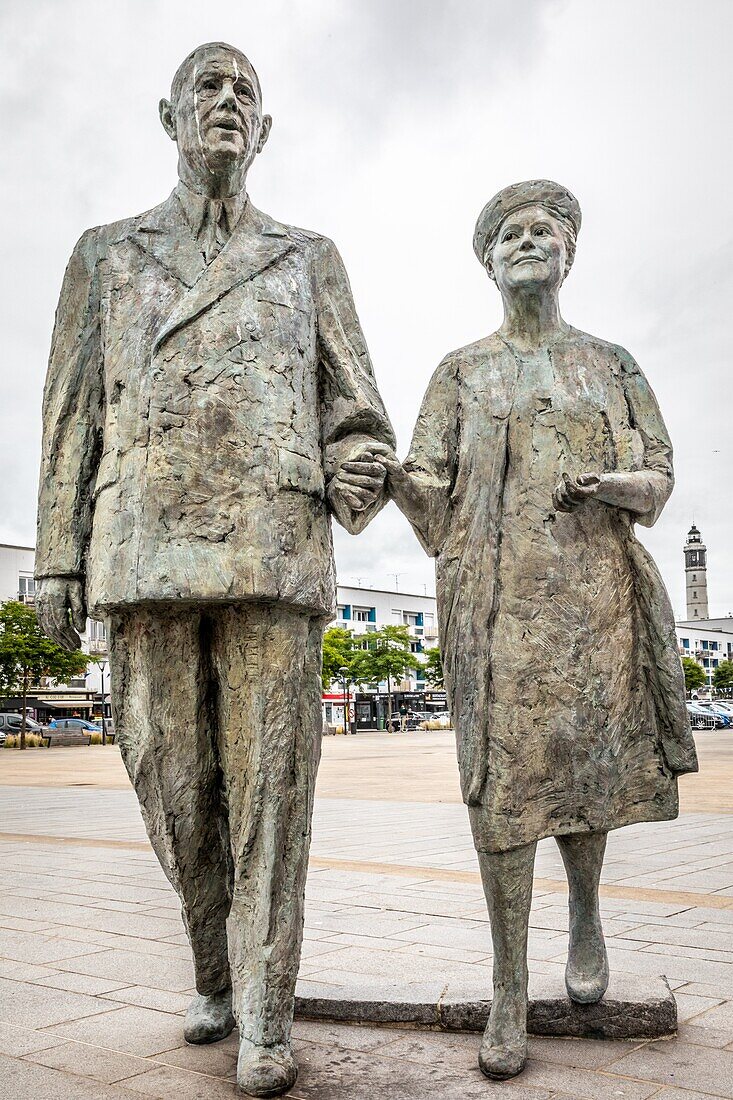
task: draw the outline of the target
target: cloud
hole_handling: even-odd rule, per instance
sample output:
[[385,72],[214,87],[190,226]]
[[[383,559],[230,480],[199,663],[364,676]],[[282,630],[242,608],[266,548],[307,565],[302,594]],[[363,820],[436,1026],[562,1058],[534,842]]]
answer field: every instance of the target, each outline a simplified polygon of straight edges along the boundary
[[[146,209],[164,198],[175,182],[175,149],[160,129],[156,108],[179,62],[195,44],[214,39],[232,41],[250,56],[262,80],[265,103],[276,119],[271,139],[250,173],[253,200],[278,218],[332,235],[344,255],[382,392],[395,422],[403,454],[430,374],[445,353],[493,330],[502,318],[499,297],[472,256],[471,236],[476,215],[488,197],[506,183],[541,175],[558,179],[578,193],[585,216],[576,265],[563,293],[563,312],[573,324],[630,347],[656,390],[676,446],[678,488],[656,528],[642,535],[659,560],[678,611],[684,596],[681,548],[694,511],[710,549],[711,607],[733,610],[733,576],[727,562],[733,523],[727,501],[729,368],[727,303],[731,297],[730,151],[726,140],[732,79],[728,56],[733,8],[726,0],[708,0],[703,11],[680,0],[597,0],[591,6],[582,0],[396,0],[241,3],[133,0],[105,6],[89,0],[7,0],[0,9],[0,134],[6,167],[0,182],[0,216],[5,262],[0,270],[0,452],[3,480],[0,539],[33,541],[42,388],[54,309],[67,256],[82,229]],[[336,532],[338,570],[382,587],[397,570],[401,589],[432,583],[432,570],[405,521],[391,505],[358,540]]]

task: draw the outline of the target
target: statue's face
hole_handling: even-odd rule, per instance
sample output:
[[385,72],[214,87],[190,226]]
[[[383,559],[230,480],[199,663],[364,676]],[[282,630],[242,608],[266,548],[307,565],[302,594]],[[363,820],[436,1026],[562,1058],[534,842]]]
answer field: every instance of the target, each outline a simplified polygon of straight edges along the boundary
[[534,205],[521,208],[511,213],[502,224],[490,257],[490,268],[501,291],[509,294],[518,289],[546,286],[559,288],[564,276],[567,253],[565,238],[559,222],[542,206]]
[[176,102],[170,105],[170,129],[166,122],[161,104],[161,116],[165,127],[177,143],[181,155],[195,171],[218,172],[239,168],[248,168],[257,153],[262,147],[269,131],[270,116],[263,116],[257,81],[251,68],[241,56],[222,48],[213,48],[196,54],[191,61]]

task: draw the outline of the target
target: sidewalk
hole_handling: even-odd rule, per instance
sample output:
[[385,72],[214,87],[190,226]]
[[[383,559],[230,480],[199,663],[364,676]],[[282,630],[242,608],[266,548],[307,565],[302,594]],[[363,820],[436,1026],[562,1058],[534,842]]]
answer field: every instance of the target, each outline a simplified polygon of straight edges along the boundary
[[[192,990],[192,968],[176,900],[149,847],[131,790],[0,785],[0,1099],[28,1098],[206,1100],[240,1096],[233,1083],[236,1058],[234,1038],[204,1049],[185,1046],[181,1019]],[[640,975],[666,974],[679,1001],[680,1038],[669,1042],[633,1043],[532,1039],[530,1065],[517,1081],[494,1085],[481,1076],[476,1064],[479,1036],[296,1022],[294,1032],[301,1071],[291,1096],[310,1100],[504,1097],[661,1098],[733,1097],[733,816],[725,813],[687,813],[676,822],[636,826],[610,835],[603,882],[603,912],[611,965],[617,971]],[[491,938],[464,806],[454,803],[406,802],[375,798],[375,781],[367,776],[368,798],[318,798],[315,817],[301,980],[303,991],[323,987],[363,995],[389,977],[398,987],[440,992],[448,982],[490,983]],[[560,855],[552,842],[542,842],[538,854],[529,954],[532,973],[562,975],[567,941],[567,906]],[[392,748],[380,740],[373,757],[380,768]],[[716,742],[716,753],[732,751]]]

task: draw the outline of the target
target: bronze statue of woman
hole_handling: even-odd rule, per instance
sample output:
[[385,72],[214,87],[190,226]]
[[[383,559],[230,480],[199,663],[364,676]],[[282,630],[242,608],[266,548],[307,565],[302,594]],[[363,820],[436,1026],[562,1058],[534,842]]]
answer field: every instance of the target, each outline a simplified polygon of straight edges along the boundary
[[478,1062],[486,1076],[501,1079],[520,1073],[526,1061],[527,939],[536,841],[556,837],[569,881],[570,934],[566,981],[569,998],[584,1004],[602,999],[608,983],[608,965],[599,910],[598,889],[608,830],[636,822],[676,818],[678,811],[677,775],[697,769],[669,598],[654,563],[634,536],[634,524],[653,525],[673,488],[672,448],[654,396],[636,362],[623,348],[570,327],[559,313],[559,290],[573,262],[582,213],[572,193],[552,181],[534,180],[506,187],[485,206],[473,237],[476,254],[503,297],[504,321],[495,333],[445,357],[425,394],[408,458],[402,466],[387,448],[381,448],[392,494],[436,564],[437,595],[446,681],[457,733],[459,766],[489,910],[494,950],[494,996]]

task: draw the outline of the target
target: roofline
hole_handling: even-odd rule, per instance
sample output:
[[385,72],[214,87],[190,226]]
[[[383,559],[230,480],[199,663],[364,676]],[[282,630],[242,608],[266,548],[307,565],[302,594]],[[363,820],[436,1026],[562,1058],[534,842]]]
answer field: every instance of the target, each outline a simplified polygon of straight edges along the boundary
[[365,588],[358,586],[353,586],[341,583],[337,581],[337,588],[367,593],[384,594],[399,596],[406,596],[421,599],[427,599],[436,600],[436,596],[423,593],[419,594],[392,590],[387,590],[372,588]]
[[700,620],[694,620],[690,621],[680,621],[675,624],[677,628],[697,628],[710,633],[719,633],[733,636],[733,629],[729,630],[725,630],[719,627],[700,627]]
[[15,544],[6,544],[0,543],[0,549],[9,549],[30,551],[35,553],[35,546],[23,546]]

